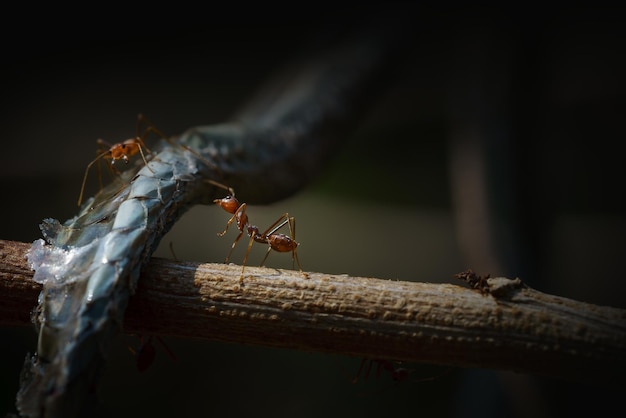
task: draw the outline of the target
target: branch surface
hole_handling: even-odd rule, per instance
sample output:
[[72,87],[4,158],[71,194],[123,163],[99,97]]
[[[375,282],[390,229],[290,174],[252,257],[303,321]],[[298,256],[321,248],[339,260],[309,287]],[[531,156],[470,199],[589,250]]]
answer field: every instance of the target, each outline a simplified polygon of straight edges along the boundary
[[[490,278],[484,280],[482,291],[461,285],[410,282],[265,268],[247,267],[241,282],[241,266],[209,263],[203,264],[153,258],[142,274],[137,292],[132,298],[125,319],[125,333],[150,334],[326,352],[370,358],[520,371],[626,388],[624,377],[626,370],[626,310],[589,304],[542,293],[526,286],[518,279]],[[30,324],[30,312],[36,304],[41,286],[32,281],[32,273],[25,257],[31,244],[0,240],[0,326],[22,326]]]

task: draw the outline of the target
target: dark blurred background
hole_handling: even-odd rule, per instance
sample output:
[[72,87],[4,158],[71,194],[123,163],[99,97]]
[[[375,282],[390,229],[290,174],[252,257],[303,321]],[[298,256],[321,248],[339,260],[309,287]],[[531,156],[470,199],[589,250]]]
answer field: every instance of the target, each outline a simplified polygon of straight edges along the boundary
[[[174,136],[193,126],[225,122],[272,73],[320,36],[357,25],[365,18],[400,15],[410,21],[397,71],[366,117],[357,124],[319,179],[294,197],[266,207],[248,208],[255,225],[269,225],[286,210],[298,219],[299,256],[305,270],[431,282],[454,282],[452,275],[469,267],[481,274],[519,277],[538,290],[596,304],[626,308],[622,264],[626,226],[624,199],[625,159],[622,147],[626,109],[625,12],[620,8],[437,7],[389,3],[336,10],[304,5],[290,11],[241,8],[197,10],[153,10],[138,14],[110,10],[68,19],[33,20],[33,13],[14,14],[17,29],[2,28],[0,179],[3,205],[0,239],[30,242],[41,237],[38,225],[47,216],[64,221],[77,213],[76,201],[85,167],[94,156],[97,137],[114,143],[134,135],[137,113],[145,113],[161,131]],[[127,347],[139,343],[132,336],[119,337],[101,388],[104,405],[116,416],[272,415],[277,416],[354,416],[407,415],[457,417],[472,416],[580,416],[621,406],[622,392],[599,387],[603,382],[574,383],[507,372],[456,369],[434,381],[394,383],[388,374],[356,384],[351,383],[361,360],[330,355],[164,338],[179,360],[172,362],[160,347],[154,366],[140,374]],[[178,258],[196,261],[222,261],[234,236],[216,237],[229,217],[216,207],[196,207],[186,214],[163,241],[157,256],[172,257],[168,245],[172,241]],[[0,330],[0,352],[3,368],[0,384],[0,413],[12,410],[24,355],[35,348],[35,331],[26,328]],[[424,365],[405,365],[415,370],[413,380],[441,374],[446,368]],[[269,266],[291,267],[290,256],[271,254]],[[98,190],[94,172],[88,183],[88,196]],[[250,263],[262,259],[264,248],[255,248]]]

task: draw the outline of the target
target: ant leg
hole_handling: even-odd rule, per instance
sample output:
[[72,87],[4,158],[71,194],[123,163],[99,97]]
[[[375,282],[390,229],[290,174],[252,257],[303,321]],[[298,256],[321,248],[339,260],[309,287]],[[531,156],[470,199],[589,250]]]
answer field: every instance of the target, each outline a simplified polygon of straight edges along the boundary
[[156,348],[153,342],[156,339],[168,355],[172,361],[176,362],[177,358],[173,352],[159,336],[150,336],[146,337],[144,335],[139,336],[140,344],[136,349],[130,346],[128,348],[131,353],[136,357],[136,364],[139,372],[143,372],[149,368],[153,364],[156,357]]
[[[146,148],[147,153],[152,154],[152,151],[146,146],[145,141],[150,132],[154,132],[158,136],[165,139],[165,135],[151,124],[149,121],[143,119],[143,115],[140,114],[138,118],[137,133],[136,137],[137,145],[143,161],[146,166],[153,174],[154,171],[148,164],[143,148]],[[141,121],[143,121],[148,125],[140,137],[139,132]]]
[[174,245],[173,241],[170,241],[169,244],[169,248],[174,260],[175,261],[179,261],[178,257],[177,257],[175,252],[174,249]]
[[264,266],[265,262],[269,255],[272,250],[272,247],[270,246],[268,246],[268,249],[260,265],[262,267]]
[[[227,223],[226,226],[225,230],[220,233],[216,234],[221,237],[225,235],[227,231],[227,230],[234,221],[238,219],[243,219],[245,216],[245,211],[247,206],[246,203],[242,203],[237,209]],[[238,225],[239,228],[242,233],[244,225]],[[238,241],[240,237],[240,236],[235,240]]]
[[367,363],[367,367],[365,370],[365,377],[362,379],[365,380],[369,379],[370,375],[370,371],[372,370],[372,365],[374,361],[370,359],[364,359]]
[[137,368],[140,373],[146,370],[153,364],[156,357],[156,350],[152,342],[152,338],[150,335],[145,342],[141,336],[142,343],[137,352],[136,357],[137,357],[136,362]]
[[361,374],[363,368],[366,362],[367,362],[367,358],[363,358],[361,361],[359,368],[355,376],[352,381],[353,384],[356,384],[358,381]]
[[[144,162],[150,171],[154,173],[151,167],[149,166],[146,158],[142,148],[146,149],[147,153],[152,154],[152,151],[145,145],[145,140],[150,133],[153,133],[159,137],[166,140],[171,143],[170,139],[161,131],[155,127],[155,125],[146,117],[140,113],[137,119],[137,127],[135,139],[137,142],[138,148]],[[142,124],[146,126],[141,135],[140,135]]]
[[242,270],[240,278],[240,283],[243,282],[243,276],[248,256],[250,252],[252,246],[257,235],[258,234],[254,231],[251,235],[249,243],[243,260],[242,266]]
[[263,236],[269,236],[273,234],[289,222],[288,212],[283,214],[269,227],[266,230],[262,235]]
[[101,165],[102,159],[111,161],[106,164],[110,174],[113,179],[120,177],[120,172],[113,164],[113,160],[112,156],[111,151],[115,145],[108,142],[102,139],[97,140],[98,147],[98,151],[103,158],[99,159],[97,168],[98,170],[98,177],[100,189],[101,191],[103,187],[102,178],[102,172]]
[[172,361],[176,362],[177,361],[177,357],[172,350],[167,345],[163,340],[163,339],[158,336],[155,337],[165,351],[168,355]]
[[[296,230],[295,217],[289,217],[289,223],[288,223],[290,230],[290,234],[293,241],[295,242],[296,234]],[[292,252],[292,270],[294,267],[293,265],[294,259],[298,266],[300,272],[302,272],[302,268],[298,257],[297,250],[297,246],[295,246]]]
[[224,262],[227,263],[229,262],[230,257],[236,246],[238,242],[242,236],[243,235],[243,231],[240,231],[240,232],[235,240],[232,245],[227,257],[226,258]]
[[237,216],[236,214],[232,216],[231,217],[228,222],[227,221],[226,227],[222,232],[218,232],[217,235],[221,237],[225,235],[226,234],[228,229],[232,223],[236,220],[236,216]]
[[[139,142],[137,145],[142,158],[145,165],[153,174],[154,172],[154,171],[149,165],[147,161],[143,151],[142,146]],[[150,151],[150,150],[144,145],[144,146],[149,153]],[[143,141],[140,142],[143,143]]]
[[[136,138],[141,140],[142,144],[150,132],[154,133],[161,138],[168,140],[167,136],[160,131],[147,117],[140,113],[138,116],[137,121]],[[140,135],[142,124],[146,126],[144,130],[142,135]]]
[[108,150],[99,154],[87,165],[83,179],[77,205],[79,206],[81,205],[87,178],[90,169],[94,163],[98,162],[98,175],[100,186],[100,191],[102,188],[102,183],[100,165],[100,160],[108,154]]

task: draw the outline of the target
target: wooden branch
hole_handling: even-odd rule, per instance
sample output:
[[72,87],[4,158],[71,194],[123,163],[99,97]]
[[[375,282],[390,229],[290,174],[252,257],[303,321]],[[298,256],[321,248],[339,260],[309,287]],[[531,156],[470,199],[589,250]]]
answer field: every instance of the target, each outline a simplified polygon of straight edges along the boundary
[[[246,267],[243,282],[240,282],[241,266],[179,262],[154,258],[142,275],[137,293],[132,299],[126,314],[125,331],[134,334],[154,334],[335,353],[375,359],[385,359],[456,366],[501,369],[540,374],[626,388],[626,310],[593,305],[542,293],[527,287],[519,279],[489,278],[480,282],[480,289],[471,289],[464,285],[418,283],[251,267]],[[40,286],[34,283],[25,256],[31,245],[0,240],[0,325],[30,325],[29,313],[35,305]]]

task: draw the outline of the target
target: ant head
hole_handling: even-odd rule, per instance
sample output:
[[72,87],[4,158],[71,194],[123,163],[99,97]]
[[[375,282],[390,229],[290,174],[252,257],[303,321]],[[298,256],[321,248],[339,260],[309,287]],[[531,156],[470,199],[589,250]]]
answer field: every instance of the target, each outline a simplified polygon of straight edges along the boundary
[[113,164],[117,160],[122,160],[127,164],[129,160],[129,156],[135,155],[135,151],[126,140],[125,142],[121,143],[114,144],[109,150],[111,159]]
[[239,207],[240,205],[238,201],[234,196],[229,195],[224,198],[220,199],[215,199],[213,202],[220,206],[221,208],[230,213],[235,213]]

